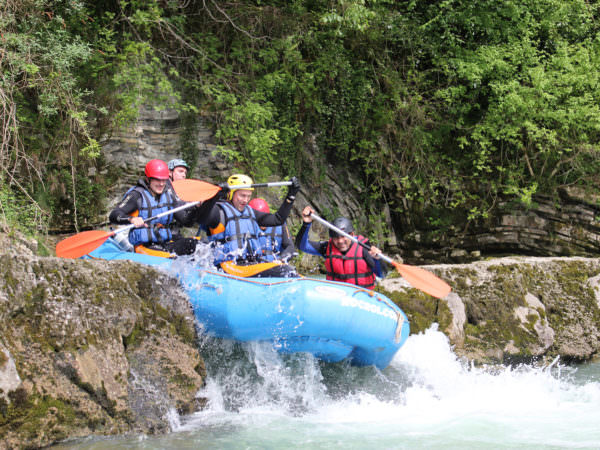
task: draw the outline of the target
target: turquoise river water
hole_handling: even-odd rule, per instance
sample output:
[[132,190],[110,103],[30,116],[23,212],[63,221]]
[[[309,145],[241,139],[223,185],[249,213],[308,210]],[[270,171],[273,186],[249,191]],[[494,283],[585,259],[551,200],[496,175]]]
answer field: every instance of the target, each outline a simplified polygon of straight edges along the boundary
[[557,360],[543,368],[530,366],[482,368],[459,362],[446,337],[434,326],[425,333],[410,336],[389,367],[381,372],[373,367],[359,368],[343,364],[324,364],[307,355],[279,355],[267,347],[255,344],[242,345],[226,341],[207,339],[202,343],[202,351],[210,371],[206,386],[198,395],[209,399],[207,408],[190,416],[180,418],[174,411],[170,419],[173,432],[164,436],[134,436],[114,438],[95,438],[61,445],[56,448],[108,449],[393,449],[600,449],[600,362],[568,367]]

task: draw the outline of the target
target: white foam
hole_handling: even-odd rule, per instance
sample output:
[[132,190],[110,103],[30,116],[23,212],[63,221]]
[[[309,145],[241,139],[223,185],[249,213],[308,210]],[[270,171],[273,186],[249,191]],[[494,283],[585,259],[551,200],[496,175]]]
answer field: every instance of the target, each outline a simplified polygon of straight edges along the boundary
[[[246,347],[247,363],[253,370],[237,368],[209,381],[203,393],[210,398],[208,409],[198,414],[196,424],[225,424],[262,429],[275,427],[281,431],[288,428],[311,429],[314,433],[335,434],[348,438],[360,436],[393,440],[402,436],[419,442],[424,439],[433,443],[470,442],[489,445],[524,445],[585,446],[591,442],[600,442],[600,385],[596,382],[574,383],[572,370],[561,366],[558,362],[551,367],[488,368],[475,367],[460,361],[453,352],[447,338],[434,326],[424,333],[410,336],[387,370],[381,372],[371,369],[359,369],[348,366],[321,366],[314,358],[304,355],[283,358],[269,347],[253,344]],[[223,398],[232,395],[242,396],[235,411],[228,408]],[[320,370],[338,368],[335,374],[326,376]],[[328,386],[338,381],[337,394],[332,394]]]

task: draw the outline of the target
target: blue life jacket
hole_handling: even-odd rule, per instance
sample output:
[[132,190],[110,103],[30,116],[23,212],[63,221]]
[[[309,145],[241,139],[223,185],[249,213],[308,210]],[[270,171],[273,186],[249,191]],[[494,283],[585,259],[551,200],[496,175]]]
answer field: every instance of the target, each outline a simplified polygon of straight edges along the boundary
[[263,251],[262,255],[265,260],[270,262],[276,260],[279,253],[280,253],[283,239],[283,225],[280,225],[272,227],[268,227],[264,230],[261,230],[261,234],[259,235],[259,239]]
[[230,202],[220,201],[216,203],[221,210],[221,220],[217,228],[212,228],[208,230],[208,241],[223,244],[218,250],[215,259],[215,265],[227,260],[246,259],[250,256],[254,257],[262,255],[262,247],[259,239],[259,235],[261,231],[255,216],[254,211],[251,207],[246,206],[242,212],[238,211]]
[[[133,228],[129,234],[129,241],[134,246],[149,243],[159,243],[166,242],[172,239],[172,233],[170,226],[173,221],[173,214],[169,214],[148,222],[148,227]],[[139,217],[146,219],[175,208],[178,201],[171,190],[165,189],[158,199],[144,186],[138,185],[131,188],[126,192],[125,197],[134,190],[141,194],[141,204],[138,210]]]

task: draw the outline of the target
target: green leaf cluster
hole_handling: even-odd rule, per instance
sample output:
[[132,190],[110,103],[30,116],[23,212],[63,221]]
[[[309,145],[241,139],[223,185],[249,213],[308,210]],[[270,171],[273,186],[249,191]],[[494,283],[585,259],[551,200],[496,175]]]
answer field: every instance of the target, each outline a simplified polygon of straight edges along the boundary
[[582,0],[499,0],[426,2],[382,0],[240,0],[233,3],[144,0],[57,1],[11,0],[0,14],[3,41],[1,94],[9,112],[3,126],[9,138],[0,153],[2,165],[18,168],[16,180],[56,218],[68,220],[63,213],[68,202],[75,226],[94,220],[92,196],[101,195],[104,180],[98,175],[83,183],[91,167],[101,169],[100,136],[135,120],[141,107],[176,108],[184,118],[186,133],[180,154],[193,156],[193,118],[201,118],[214,128],[219,154],[260,181],[272,175],[301,175],[305,182],[320,186],[325,172],[334,167],[338,176],[350,171],[365,205],[365,216],[377,217],[386,203],[401,230],[444,230],[486,220],[503,199],[531,205],[537,195],[554,193],[559,186],[578,185],[597,190],[600,117],[598,5]]

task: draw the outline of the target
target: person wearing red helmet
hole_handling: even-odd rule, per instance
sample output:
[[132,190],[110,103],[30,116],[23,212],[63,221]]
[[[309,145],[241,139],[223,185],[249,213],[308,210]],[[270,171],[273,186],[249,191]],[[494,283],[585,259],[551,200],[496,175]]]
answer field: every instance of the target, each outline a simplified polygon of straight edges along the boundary
[[167,165],[163,160],[153,159],[146,164],[144,173],[145,177],[139,179],[136,185],[128,190],[117,207],[111,211],[109,218],[110,222],[116,224],[132,224],[136,227],[129,232],[129,241],[138,253],[157,254],[164,256],[193,254],[198,240],[191,238],[184,238],[180,236],[174,236],[171,228],[175,220],[184,225],[191,225],[194,219],[193,208],[181,210],[173,214],[166,215],[145,224],[144,220],[182,205],[182,201],[177,198],[172,190],[166,188],[170,173]]
[[[285,222],[281,225],[269,227],[259,226],[262,232],[259,236],[259,240],[262,248],[262,257],[267,261],[273,261],[277,259],[285,261],[289,261],[295,254],[295,248],[290,236],[286,223]],[[268,203],[262,198],[258,197],[251,200],[248,204],[251,208],[257,211],[268,214],[271,212]]]

